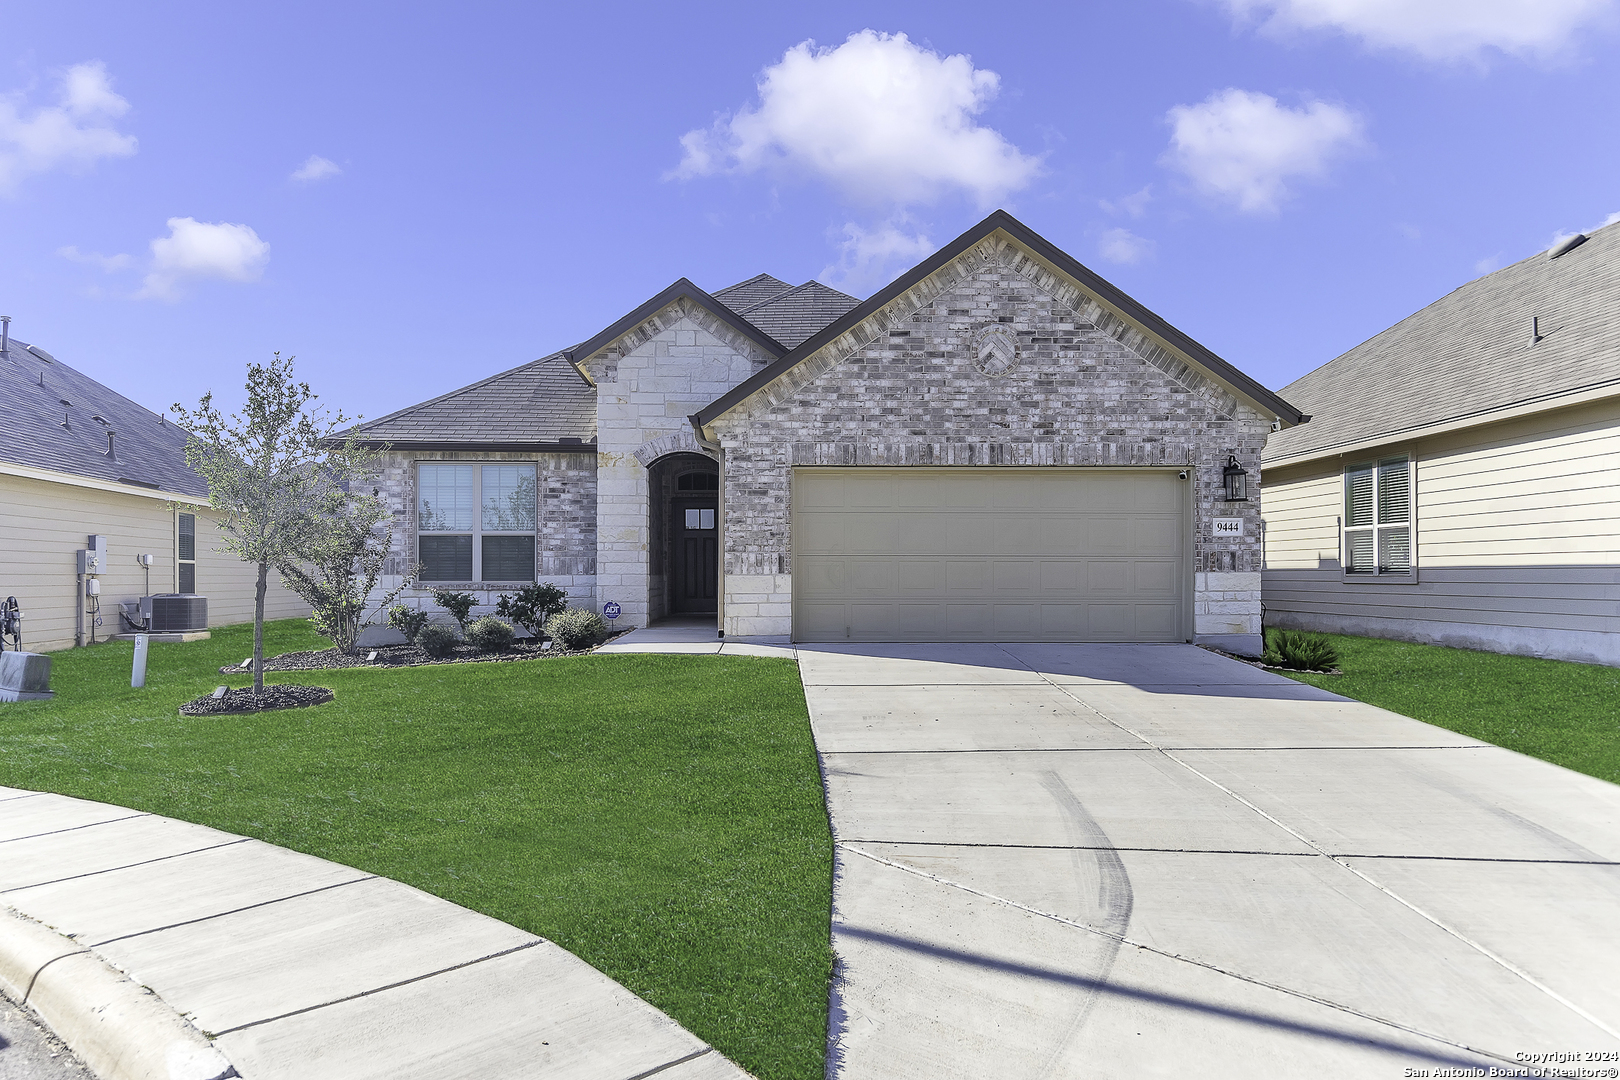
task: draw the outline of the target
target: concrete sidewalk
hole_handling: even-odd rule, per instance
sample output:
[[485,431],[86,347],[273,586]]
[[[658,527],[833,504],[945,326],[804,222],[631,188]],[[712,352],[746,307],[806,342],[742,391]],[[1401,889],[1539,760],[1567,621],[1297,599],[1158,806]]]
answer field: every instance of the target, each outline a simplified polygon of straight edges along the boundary
[[798,646],[800,665],[825,774],[836,841],[834,1068],[841,1078],[1408,1076],[1407,1070],[1516,1065],[1526,1053],[1620,1050],[1620,788],[1186,646],[1010,645]]
[[784,637],[754,637],[719,639],[713,616],[703,617],[675,617],[662,620],[648,627],[637,628],[596,649],[598,654],[645,653],[664,653],[690,655],[758,656],[792,658],[795,654],[792,644]]
[[235,1074],[253,1080],[337,1080],[538,1076],[603,1080],[743,1080],[745,1073],[645,1001],[549,941],[388,879],[239,836],[127,809],[55,795],[0,788],[0,905],[0,979],[34,1007],[101,1076],[198,1080]]

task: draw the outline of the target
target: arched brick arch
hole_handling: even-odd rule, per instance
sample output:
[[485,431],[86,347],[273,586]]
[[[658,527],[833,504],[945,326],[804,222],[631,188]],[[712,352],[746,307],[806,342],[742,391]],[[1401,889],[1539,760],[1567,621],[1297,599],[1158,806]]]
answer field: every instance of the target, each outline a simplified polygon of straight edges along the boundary
[[718,455],[712,450],[700,444],[690,430],[683,430],[646,442],[633,452],[633,456],[645,467],[650,467],[656,460],[674,453],[694,453],[702,455],[712,460],[718,461]]

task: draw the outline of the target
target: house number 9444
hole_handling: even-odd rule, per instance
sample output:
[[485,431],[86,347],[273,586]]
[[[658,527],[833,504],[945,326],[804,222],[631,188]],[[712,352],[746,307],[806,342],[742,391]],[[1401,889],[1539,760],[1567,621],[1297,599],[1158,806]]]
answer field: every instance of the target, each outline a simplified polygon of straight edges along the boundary
[[1215,537],[1237,538],[1244,536],[1244,518],[1223,518],[1221,519],[1212,519],[1212,530]]

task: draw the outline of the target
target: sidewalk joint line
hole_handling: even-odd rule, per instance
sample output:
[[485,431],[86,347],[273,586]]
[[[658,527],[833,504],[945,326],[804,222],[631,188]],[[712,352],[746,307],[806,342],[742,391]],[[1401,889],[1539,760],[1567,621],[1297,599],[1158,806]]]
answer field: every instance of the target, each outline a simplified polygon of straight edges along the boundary
[[48,793],[42,792],[25,792],[21,794],[7,796],[0,798],[0,802],[6,802],[29,798],[38,797]]
[[234,839],[205,847],[153,858],[132,863],[109,867],[54,879],[0,889],[0,895],[12,892],[84,878],[150,864],[247,842],[251,838],[239,837]]
[[545,938],[537,938],[532,941],[467,961],[389,984],[274,1016],[242,1024],[213,1033],[216,1039],[225,1035],[304,1014],[335,1005],[364,998],[502,957],[547,943]]
[[1240,855],[1314,858],[1324,857],[1316,851],[1292,852],[1242,849],[1160,848],[1087,845],[1031,844],[980,842],[889,840],[874,838],[835,840],[835,844],[884,844],[897,846],[949,847],[1063,851],[1096,850],[1148,853]]
[[367,875],[360,877],[236,908],[162,926],[147,929],[92,943],[91,948],[98,948],[114,943],[208,921],[327,891],[370,880],[377,880],[379,875]]
[[[1073,694],[1067,694],[1108,722],[1148,743],[1170,760],[1318,852],[1354,876],[1402,905],[1462,943],[1467,945],[1578,1015],[1612,1037],[1620,1038],[1620,1031],[1544,983],[1522,968],[1370,877],[1284,822],[1151,740]],[[1015,655],[998,645],[1009,656]],[[1063,689],[1060,684],[1052,682],[1053,686]]]
[[1442,1036],[1320,996],[1231,970],[1203,960],[1151,946],[1123,934],[1117,934],[933,874],[912,868],[851,845],[850,850],[868,859],[923,879],[968,893],[1021,911],[1112,940],[1161,957],[1195,966],[1244,982],[1307,1001],[1458,1049],[1510,1063],[1517,1063],[1515,1059]]
[[137,818],[155,816],[147,813],[134,813],[123,817],[105,820],[32,834],[26,836],[12,837],[0,841],[0,843],[14,842],[48,836],[95,827],[101,825],[130,820]]
[[641,1072],[626,1078],[626,1080],[643,1080],[713,1052],[713,1047],[705,1046],[704,1048],[646,1071]]

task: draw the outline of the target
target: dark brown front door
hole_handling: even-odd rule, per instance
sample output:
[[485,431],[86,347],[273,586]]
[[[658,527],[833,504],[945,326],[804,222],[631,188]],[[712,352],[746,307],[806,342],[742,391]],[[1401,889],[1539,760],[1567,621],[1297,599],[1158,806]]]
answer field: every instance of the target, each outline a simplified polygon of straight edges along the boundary
[[718,539],[716,499],[679,499],[673,505],[674,539],[671,612],[677,614],[716,614]]

